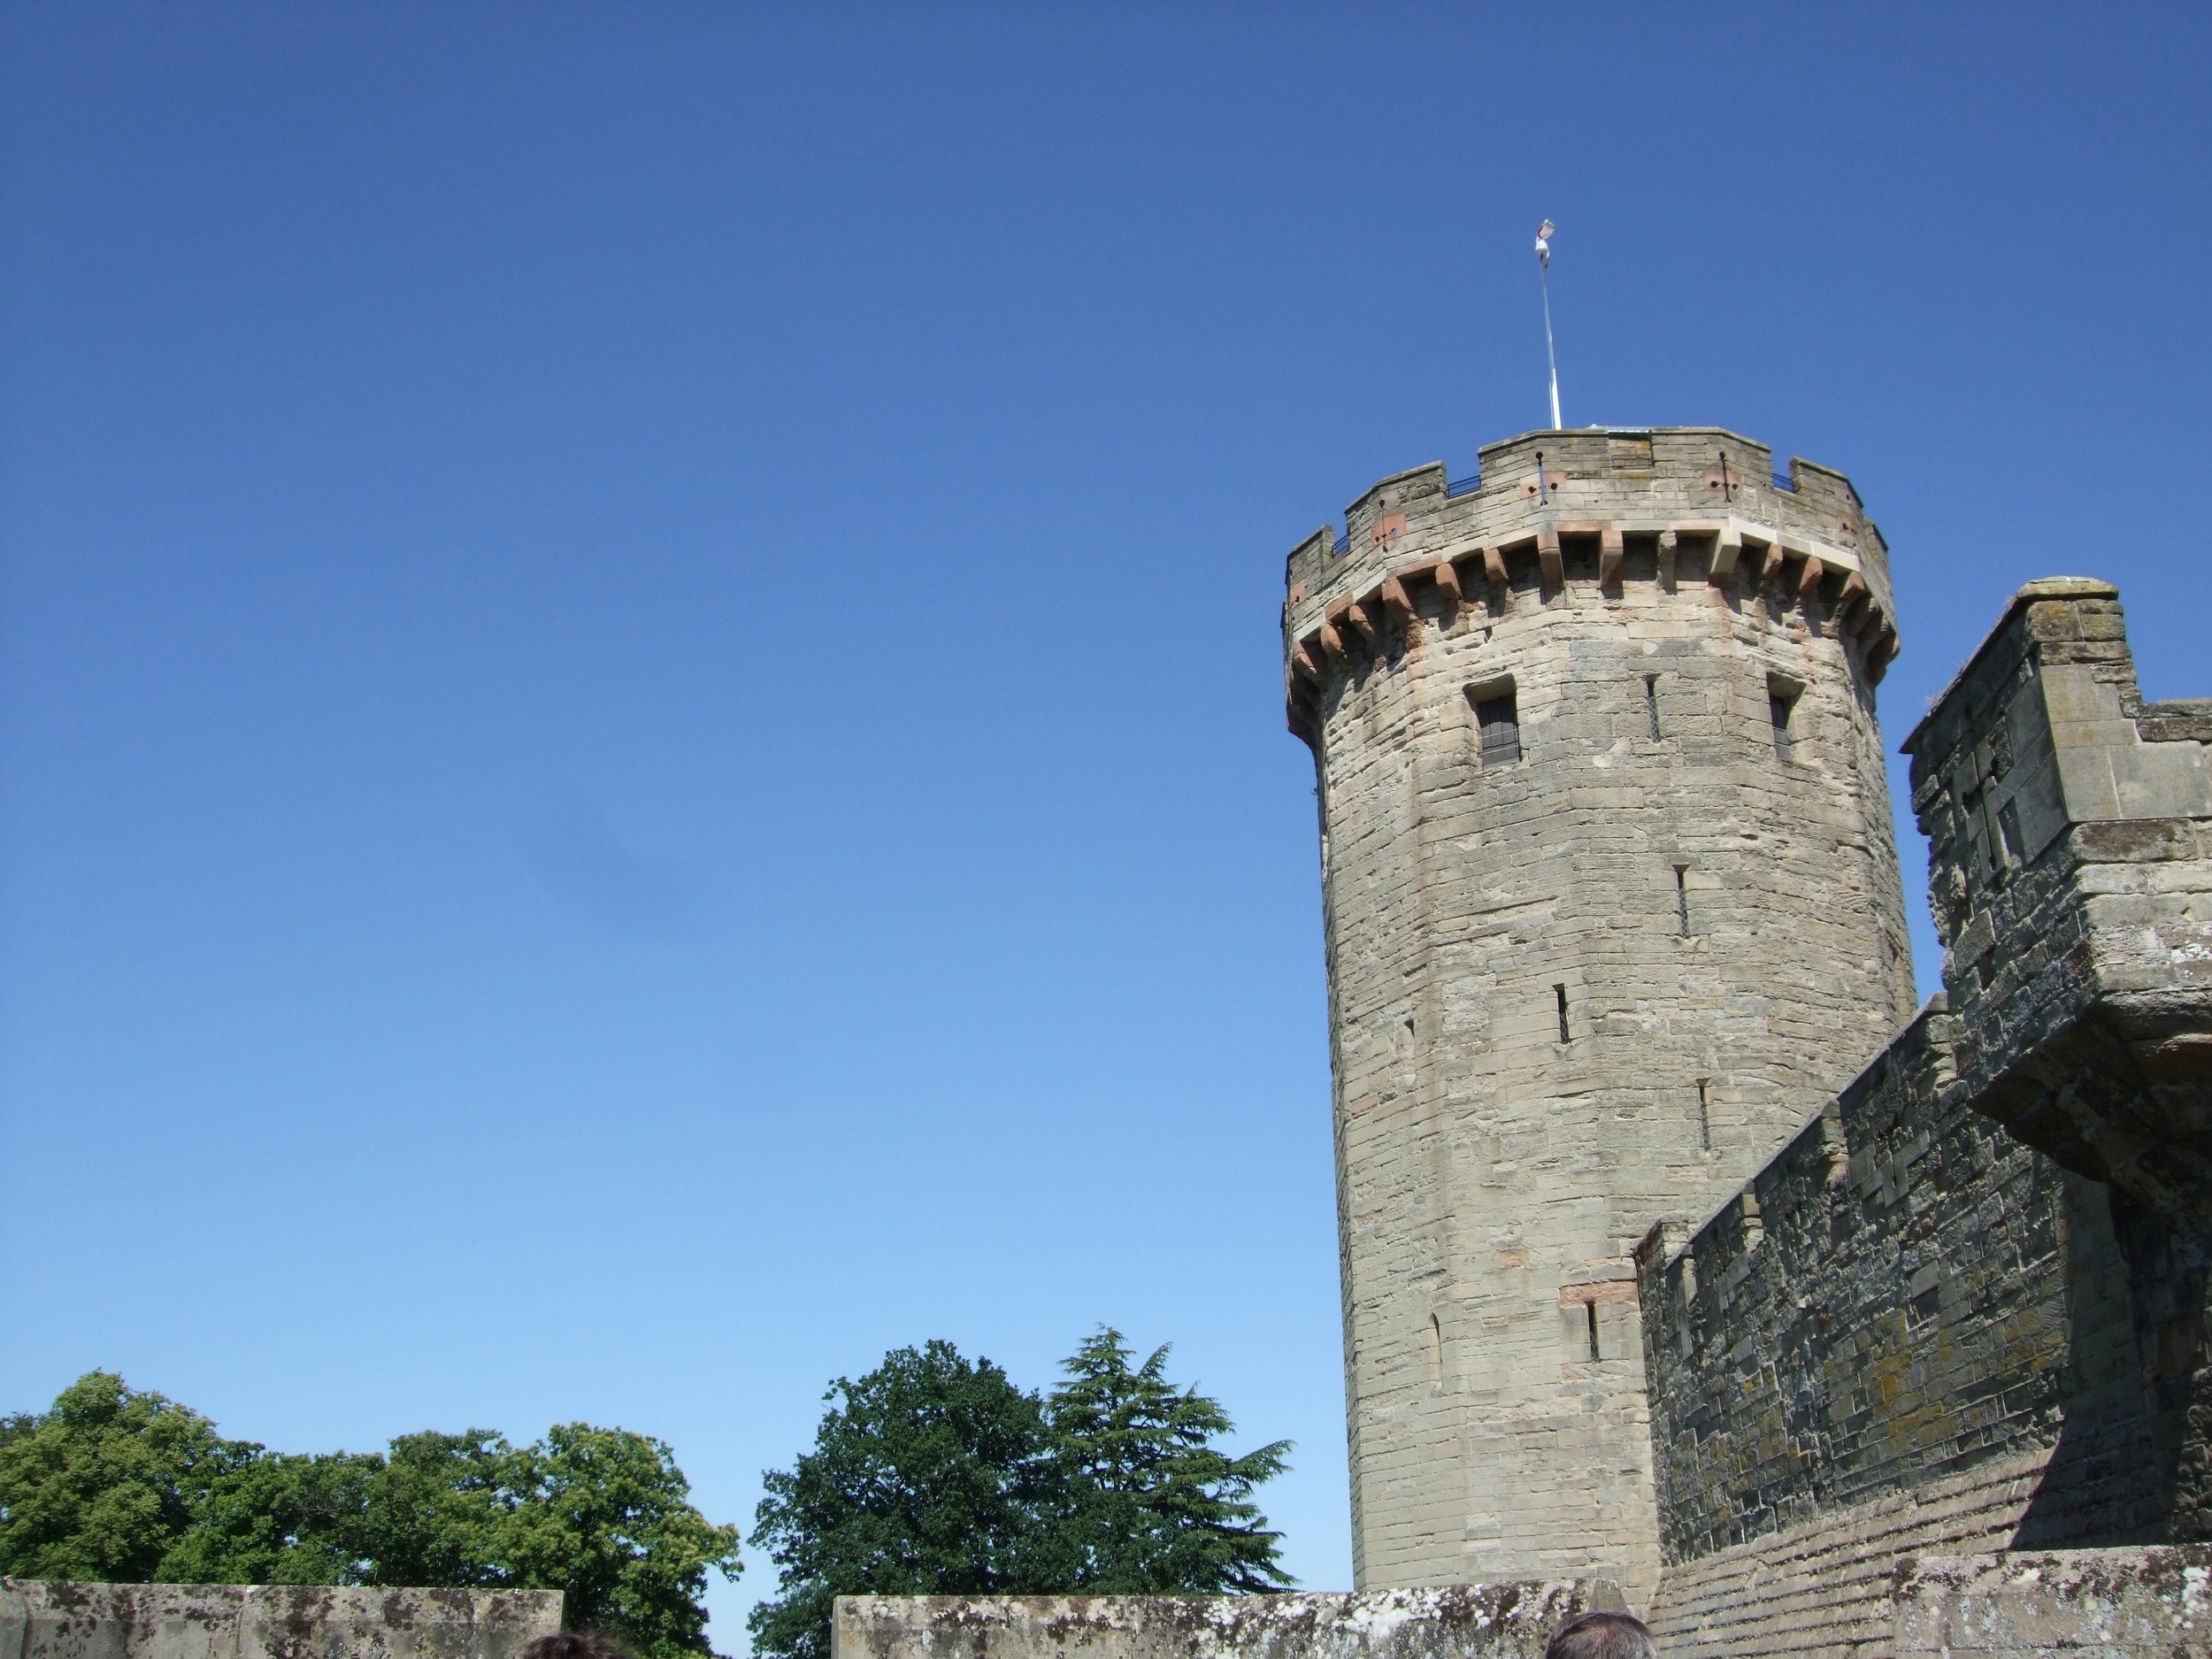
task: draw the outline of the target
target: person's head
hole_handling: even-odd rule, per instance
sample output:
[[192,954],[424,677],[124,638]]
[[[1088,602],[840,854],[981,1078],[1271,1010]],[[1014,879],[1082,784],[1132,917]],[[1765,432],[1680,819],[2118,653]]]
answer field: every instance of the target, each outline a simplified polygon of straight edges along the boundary
[[564,1632],[533,1639],[525,1647],[520,1659],[632,1659],[626,1649],[612,1637],[598,1631]]
[[1659,1659],[1658,1649],[1646,1624],[1624,1612],[1597,1611],[1584,1614],[1562,1626],[1552,1637],[1546,1651],[1546,1659]]

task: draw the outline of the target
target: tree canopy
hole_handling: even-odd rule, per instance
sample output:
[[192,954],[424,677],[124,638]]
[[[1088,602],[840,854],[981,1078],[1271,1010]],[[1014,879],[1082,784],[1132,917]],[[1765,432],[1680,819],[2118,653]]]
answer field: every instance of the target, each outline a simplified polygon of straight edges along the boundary
[[1219,1402],[1165,1380],[1166,1344],[1133,1369],[1130,1350],[1118,1332],[1102,1327],[1063,1363],[1066,1375],[1045,1406],[1059,1499],[1057,1577],[1066,1587],[1091,1594],[1254,1593],[1282,1588],[1291,1582],[1278,1563],[1279,1537],[1250,1499],[1254,1488],[1285,1471],[1291,1443],[1279,1440],[1233,1458],[1214,1444],[1234,1426]]
[[1046,1397],[1021,1390],[988,1360],[969,1361],[947,1341],[895,1350],[866,1377],[833,1381],[814,1446],[787,1471],[769,1471],[751,1541],[778,1565],[780,1595],[757,1606],[749,1620],[757,1652],[780,1659],[828,1659],[832,1600],[843,1594],[1224,1593],[1280,1588],[1291,1582],[1278,1563],[1279,1540],[1249,1494],[1286,1466],[1287,1441],[1232,1457],[1215,1445],[1233,1425],[1219,1402],[1165,1380],[1166,1346],[1136,1366],[1120,1333],[1102,1327],[1064,1363],[1064,1378]]
[[402,1585],[562,1589],[569,1625],[613,1632],[641,1659],[676,1659],[709,1653],[702,1599],[710,1571],[734,1578],[739,1568],[739,1529],[710,1524],[689,1502],[689,1487],[667,1444],[640,1434],[580,1423],[555,1425],[541,1441],[518,1448],[492,1431],[403,1435],[381,1454],[285,1455],[219,1436],[209,1419],[158,1394],[134,1393],[114,1374],[94,1371],[65,1389],[50,1411],[0,1418],[0,1576],[118,1581]]
[[1018,1591],[1028,1580],[1025,1555],[1035,1548],[1048,1469],[1041,1407],[987,1359],[970,1363],[949,1342],[932,1340],[920,1349],[899,1348],[856,1382],[841,1377],[832,1384],[814,1448],[800,1455],[792,1470],[766,1472],[752,1541],[779,1566],[782,1596],[757,1605],[749,1620],[757,1651],[803,1659],[827,1659],[831,1601],[838,1594],[989,1594]]

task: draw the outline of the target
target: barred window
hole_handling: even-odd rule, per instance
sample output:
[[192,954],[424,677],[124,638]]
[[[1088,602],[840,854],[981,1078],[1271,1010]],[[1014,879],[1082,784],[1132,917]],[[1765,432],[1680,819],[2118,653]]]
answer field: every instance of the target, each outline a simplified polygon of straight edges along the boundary
[[1500,694],[1482,697],[1474,703],[1479,730],[1480,763],[1484,768],[1512,764],[1522,758],[1515,692],[1509,689]]

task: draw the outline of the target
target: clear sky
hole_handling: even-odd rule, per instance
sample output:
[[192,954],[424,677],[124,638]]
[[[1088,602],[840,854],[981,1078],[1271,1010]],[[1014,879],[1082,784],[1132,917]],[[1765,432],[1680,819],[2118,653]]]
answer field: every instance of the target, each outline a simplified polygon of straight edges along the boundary
[[[1379,477],[1546,423],[1532,229],[1549,215],[1567,421],[1724,425],[1849,472],[1891,542],[1907,649],[1880,694],[1892,747],[2023,580],[2066,572],[2121,582],[2147,692],[2206,695],[2212,10],[2023,6],[1809,8],[276,4],[9,4],[0,14],[0,1409],[28,1409],[101,1365],[280,1449],[367,1448],[411,1429],[614,1422],[671,1440],[711,1517],[749,1520],[760,1475],[809,1441],[826,1380],[938,1335],[1039,1384],[1095,1322],[1113,1322],[1229,1403],[1245,1439],[1296,1439],[1296,1471],[1266,1494],[1305,1583],[1349,1582],[1324,998],[1310,762],[1282,725],[1277,618],[1286,550]],[[712,1601],[723,1649],[773,1575],[759,1562]],[[1939,969],[1907,834],[1923,990]]]

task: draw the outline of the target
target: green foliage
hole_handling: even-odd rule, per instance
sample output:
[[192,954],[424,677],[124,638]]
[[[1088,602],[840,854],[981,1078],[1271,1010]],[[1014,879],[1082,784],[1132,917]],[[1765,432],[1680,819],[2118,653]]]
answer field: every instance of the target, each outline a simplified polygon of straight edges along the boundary
[[543,1440],[520,1455],[528,1460],[523,1500],[514,1514],[509,1557],[526,1583],[564,1587],[571,1625],[618,1632],[639,1659],[665,1659],[709,1652],[702,1599],[710,1569],[733,1579],[739,1571],[740,1529],[710,1524],[688,1501],[689,1486],[666,1443],[627,1432],[575,1423],[556,1425]]
[[265,1453],[217,1478],[198,1507],[194,1523],[163,1557],[151,1577],[157,1581],[183,1583],[333,1584],[364,1582],[359,1555],[370,1486],[384,1460],[374,1455],[302,1455]]
[[1063,1364],[1068,1377],[1053,1390],[1047,1409],[1062,1506],[1055,1563],[1062,1586],[1088,1594],[1253,1593],[1280,1589],[1291,1582],[1278,1563],[1279,1533],[1269,1530],[1250,1493],[1285,1469],[1291,1443],[1280,1440],[1233,1458],[1213,1445],[1234,1427],[1220,1403],[1165,1380],[1166,1345],[1133,1370],[1130,1351],[1119,1332],[1102,1326]]
[[1233,1427],[1219,1403],[1165,1380],[1166,1347],[1136,1368],[1119,1333],[1102,1328],[1064,1363],[1067,1376],[1046,1400],[1019,1389],[986,1359],[970,1363],[942,1340],[892,1352],[874,1372],[833,1385],[815,1445],[787,1471],[769,1471],[752,1540],[779,1567],[780,1595],[755,1608],[750,1622],[756,1652],[779,1659],[828,1659],[832,1600],[846,1594],[1223,1593],[1275,1589],[1291,1582],[1278,1563],[1279,1543],[1249,1494],[1286,1466],[1287,1441],[1232,1458],[1213,1444]]
[[1034,1582],[1024,1556],[1038,1546],[1052,1470],[1040,1402],[986,1359],[970,1363],[949,1342],[890,1352],[881,1365],[856,1382],[841,1377],[832,1386],[813,1450],[801,1455],[793,1470],[768,1471],[752,1541],[778,1564],[781,1596],[757,1605],[749,1619],[756,1652],[795,1659],[828,1659],[831,1600],[839,1594],[987,1594],[1022,1592]]
[[213,1483],[257,1456],[259,1447],[222,1440],[209,1419],[157,1394],[133,1393],[117,1375],[94,1371],[70,1385],[45,1414],[17,1414],[0,1419],[0,1576],[110,1581],[146,1581],[192,1527]]
[[365,1583],[464,1587],[553,1587],[526,1582],[512,1568],[509,1546],[511,1524],[522,1502],[527,1476],[514,1448],[495,1432],[472,1428],[461,1435],[428,1432],[402,1436],[391,1442],[388,1455],[373,1472],[357,1544]]
[[739,1530],[710,1524],[689,1502],[689,1486],[665,1443],[626,1431],[566,1423],[524,1448],[489,1431],[403,1435],[384,1454],[288,1456],[218,1437],[210,1421],[156,1394],[133,1394],[117,1377],[95,1371],[65,1391],[50,1412],[0,1418],[0,1575],[118,1581],[339,1584],[563,1589],[570,1626],[611,1631],[640,1659],[680,1659],[709,1654],[702,1599],[709,1571],[737,1576]]

